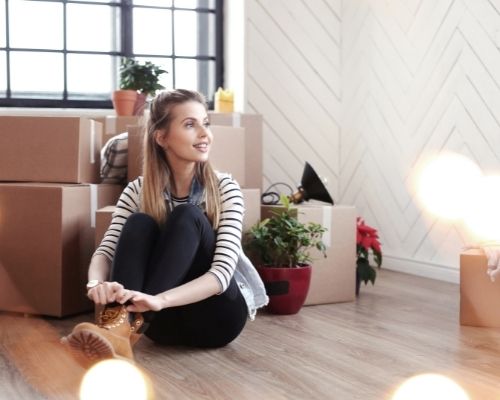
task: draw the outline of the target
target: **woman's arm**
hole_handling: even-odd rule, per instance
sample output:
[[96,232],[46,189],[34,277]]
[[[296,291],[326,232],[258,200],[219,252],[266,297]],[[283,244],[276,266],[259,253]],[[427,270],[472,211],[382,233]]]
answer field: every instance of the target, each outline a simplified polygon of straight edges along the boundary
[[146,294],[141,292],[125,290],[123,296],[116,299],[122,304],[130,299],[134,304],[127,307],[128,311],[136,312],[153,311],[158,311],[165,308],[175,307],[193,303],[200,301],[217,294],[220,293],[221,289],[219,281],[214,274],[208,272],[203,275],[177,287],[170,289],[155,296]]
[[111,265],[111,260],[107,257],[101,254],[96,254],[92,259],[89,267],[88,276],[89,280],[98,280],[102,283],[88,290],[87,295],[94,303],[104,305],[113,302],[117,299],[117,296],[121,296],[124,290],[123,285],[117,282],[108,282]]
[[88,280],[97,280],[103,282],[108,280],[110,270],[111,266],[111,262],[109,258],[102,254],[96,254],[92,259],[89,267],[88,274]]

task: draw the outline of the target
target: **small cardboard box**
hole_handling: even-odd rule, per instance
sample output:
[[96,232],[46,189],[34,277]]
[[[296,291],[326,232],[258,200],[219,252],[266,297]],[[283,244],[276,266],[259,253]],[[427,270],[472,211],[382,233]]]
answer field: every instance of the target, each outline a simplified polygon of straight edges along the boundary
[[487,273],[487,258],[483,251],[479,249],[472,249],[460,253],[460,325],[481,327],[500,328],[500,280],[496,279],[493,283]]
[[[235,180],[243,187],[245,187],[245,133],[243,128],[235,128],[223,126],[212,126],[211,129],[214,137],[214,141],[210,151],[209,159],[213,168],[221,172],[230,173]],[[142,174],[142,149],[144,130],[137,126],[128,126],[129,135],[128,142],[128,180],[132,181]]]
[[99,117],[91,118],[103,124],[102,137],[102,145],[104,145],[108,140],[117,135],[128,131],[128,126],[138,126],[144,124],[144,117],[140,116],[107,116],[103,117]]
[[262,115],[256,114],[230,113],[221,113],[209,111],[209,118],[212,125],[232,126],[237,128],[241,127],[245,129],[245,182],[244,186],[250,188],[257,188],[262,189],[263,167],[263,120]]
[[85,286],[87,279],[87,272],[94,246],[94,230],[92,224],[93,207],[99,207],[112,200],[119,191],[116,185],[89,185],[14,183],[0,183],[0,310],[44,315],[60,317],[89,310],[93,307],[86,297]]
[[[326,252],[327,258],[314,248],[310,253],[313,259],[311,282],[305,305],[320,304],[353,301],[355,297],[356,251],[356,214],[355,207],[338,205],[333,206],[308,203],[296,205],[297,219],[303,223],[313,222],[321,224],[327,229],[323,237],[323,241],[327,247]],[[263,219],[271,216],[271,210],[282,208],[278,206],[263,205],[261,213]]]
[[52,182],[65,183],[100,183],[99,173],[102,125],[94,120],[76,117],[42,117],[20,116],[0,116],[0,181]]

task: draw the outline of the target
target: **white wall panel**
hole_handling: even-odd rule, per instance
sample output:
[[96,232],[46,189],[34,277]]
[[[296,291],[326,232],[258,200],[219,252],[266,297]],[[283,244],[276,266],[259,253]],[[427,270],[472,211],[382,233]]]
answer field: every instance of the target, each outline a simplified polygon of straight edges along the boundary
[[[341,58],[344,62],[341,74],[342,88],[341,156],[340,189],[342,201],[354,201],[361,215],[374,225],[378,223],[386,254],[386,267],[449,280],[457,280],[459,253],[463,245],[476,240],[461,222],[451,222],[428,213],[419,202],[415,183],[419,169],[429,156],[447,150],[461,153],[475,160],[485,173],[500,173],[500,61],[500,53],[497,45],[500,29],[499,1],[475,0],[441,0],[403,1],[351,0],[343,2],[341,17],[342,37]],[[365,165],[367,156],[374,165],[369,169],[365,167],[362,187],[358,190],[344,177],[355,176],[360,164]],[[361,136],[368,147],[357,164],[352,158],[359,157],[359,152],[352,152],[352,135]],[[366,185],[367,181],[379,189],[378,197]],[[360,62],[368,63],[365,68],[350,67]],[[360,96],[360,85],[365,86]]]
[[268,184],[282,180],[294,186],[300,178],[304,161],[309,161],[320,174],[328,179],[328,187],[336,202],[356,205],[359,214],[379,229],[385,252],[385,266],[421,275],[456,281],[458,276],[458,254],[463,245],[475,239],[461,222],[451,222],[430,214],[423,208],[417,195],[416,179],[420,168],[428,157],[450,149],[474,159],[485,173],[500,173],[500,15],[500,0],[248,0],[245,4],[245,63],[246,111],[261,113],[264,117],[264,182]]
[[327,185],[334,200],[339,198],[338,183],[340,160],[341,63],[340,43],[341,5],[340,0],[321,0],[312,2],[301,0],[246,1],[246,46],[248,47],[245,78],[247,83],[246,110],[261,113],[264,118],[264,172],[266,185],[278,181],[283,181],[295,187],[301,178],[305,160],[310,162],[318,173],[328,181]]

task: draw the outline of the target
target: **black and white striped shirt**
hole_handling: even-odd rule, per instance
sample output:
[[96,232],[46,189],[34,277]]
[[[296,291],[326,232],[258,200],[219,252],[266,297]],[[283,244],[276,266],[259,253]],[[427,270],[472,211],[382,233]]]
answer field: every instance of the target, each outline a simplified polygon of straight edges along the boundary
[[[226,290],[233,275],[241,250],[242,224],[244,213],[244,204],[242,192],[238,184],[230,175],[218,173],[221,202],[221,211],[219,227],[216,232],[216,245],[213,260],[209,272],[215,275],[220,283],[221,293]],[[114,256],[116,247],[123,225],[131,214],[140,210],[140,203],[142,188],[142,176],[129,183],[120,196],[113,214],[111,223],[100,245],[93,255],[101,254],[112,260]],[[187,202],[187,198],[173,199],[174,206]]]

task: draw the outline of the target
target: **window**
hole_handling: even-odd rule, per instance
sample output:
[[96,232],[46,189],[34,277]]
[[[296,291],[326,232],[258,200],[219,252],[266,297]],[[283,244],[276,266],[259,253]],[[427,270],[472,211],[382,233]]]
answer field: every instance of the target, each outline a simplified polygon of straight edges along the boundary
[[222,66],[222,0],[0,0],[0,106],[111,108],[110,94],[118,85],[120,57],[124,56],[133,57],[141,61],[150,61],[159,65],[169,73],[163,75],[160,83],[168,89],[183,88],[198,90],[211,100],[217,87],[223,85]]

